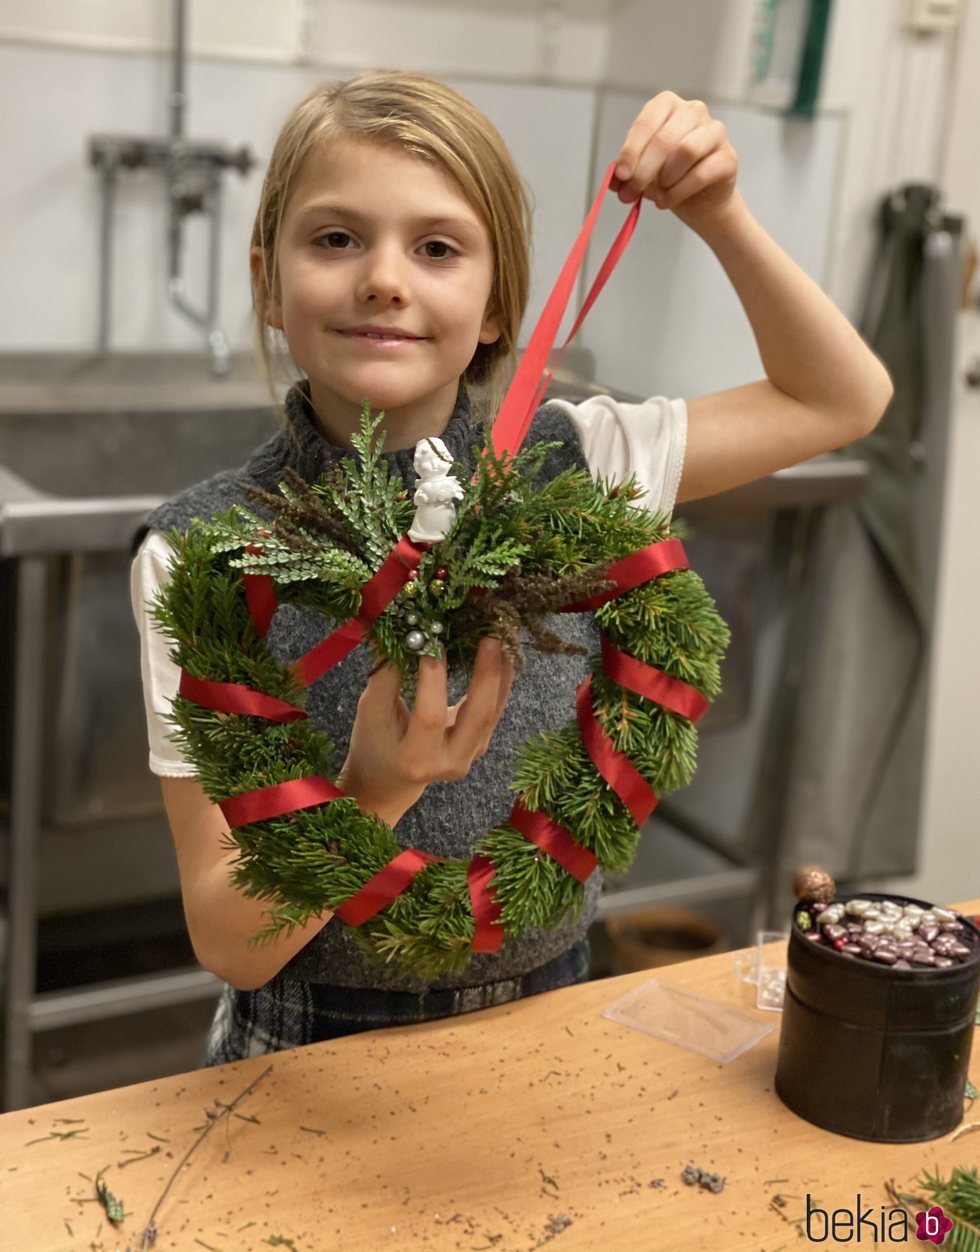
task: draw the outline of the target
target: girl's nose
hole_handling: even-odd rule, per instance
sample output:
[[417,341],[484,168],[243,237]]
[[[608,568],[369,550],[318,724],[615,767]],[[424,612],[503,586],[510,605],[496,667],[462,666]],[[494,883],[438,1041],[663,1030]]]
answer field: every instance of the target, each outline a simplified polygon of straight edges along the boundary
[[359,277],[357,295],[358,301],[403,304],[408,301],[408,261],[400,247],[379,245],[372,248],[366,253]]

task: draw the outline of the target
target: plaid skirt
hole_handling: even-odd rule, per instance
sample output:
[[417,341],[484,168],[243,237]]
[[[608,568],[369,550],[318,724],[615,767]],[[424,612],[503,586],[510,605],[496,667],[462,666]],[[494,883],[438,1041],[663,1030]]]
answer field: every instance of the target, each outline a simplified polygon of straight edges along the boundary
[[241,991],[225,986],[208,1036],[202,1065],[211,1066],[362,1032],[441,1019],[489,1007],[588,980],[590,957],[589,941],[583,938],[555,959],[516,978],[451,990],[432,990],[418,994],[311,984],[279,974],[258,990]]

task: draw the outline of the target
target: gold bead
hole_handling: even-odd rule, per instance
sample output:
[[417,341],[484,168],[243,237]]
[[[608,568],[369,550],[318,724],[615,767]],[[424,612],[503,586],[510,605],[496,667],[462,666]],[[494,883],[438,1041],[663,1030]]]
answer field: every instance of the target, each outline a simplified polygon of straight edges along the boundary
[[440,579],[433,579],[429,585],[429,589],[432,595],[438,598],[442,595],[445,587],[444,581]]
[[415,598],[419,591],[419,584],[415,581],[410,581],[405,584],[402,590],[403,595],[411,599]]

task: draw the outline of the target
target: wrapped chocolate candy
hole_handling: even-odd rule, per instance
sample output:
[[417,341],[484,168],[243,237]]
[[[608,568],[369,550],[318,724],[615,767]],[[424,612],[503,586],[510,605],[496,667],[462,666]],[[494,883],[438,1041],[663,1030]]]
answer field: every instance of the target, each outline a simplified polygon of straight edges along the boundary
[[824,869],[814,866],[808,866],[799,870],[794,877],[794,890],[796,898],[800,903],[826,905],[830,904],[836,893],[836,884],[834,878]]

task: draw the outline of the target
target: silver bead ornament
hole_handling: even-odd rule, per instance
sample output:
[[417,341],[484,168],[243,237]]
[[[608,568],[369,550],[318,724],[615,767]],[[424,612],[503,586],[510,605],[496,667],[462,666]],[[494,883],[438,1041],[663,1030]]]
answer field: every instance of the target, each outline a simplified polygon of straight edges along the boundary
[[405,641],[408,648],[414,651],[419,651],[424,648],[426,641],[425,635],[420,630],[412,630],[407,635]]

